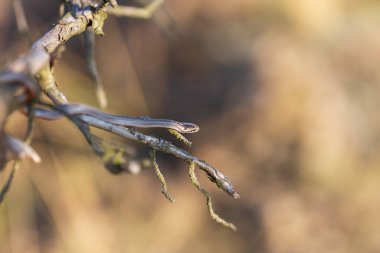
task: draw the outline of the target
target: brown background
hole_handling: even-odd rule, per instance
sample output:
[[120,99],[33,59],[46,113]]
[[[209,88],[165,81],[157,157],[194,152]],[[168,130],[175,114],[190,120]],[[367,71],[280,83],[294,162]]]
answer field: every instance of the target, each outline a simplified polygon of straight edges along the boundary
[[[209,218],[203,196],[188,181],[185,163],[166,155],[159,155],[159,162],[176,202],[170,205],[161,195],[159,182],[151,171],[145,170],[138,176],[123,175],[116,177],[104,170],[99,160],[93,156],[78,130],[66,120],[54,122],[38,122],[33,145],[43,159],[40,165],[24,162],[4,203],[0,208],[0,252],[164,252],[241,252],[286,253],[324,252],[339,253],[362,252],[380,252],[380,70],[380,2],[373,0],[237,0],[233,1],[167,0],[166,7],[169,12],[159,11],[151,21],[109,18],[104,29],[107,36],[97,39],[96,55],[101,75],[106,87],[110,104],[108,112],[133,116],[145,115],[195,122],[202,128],[199,133],[189,136],[194,143],[192,152],[219,168],[230,177],[242,199],[233,200],[210,183],[199,173],[201,180],[214,196],[215,209],[223,217],[237,225],[239,231],[234,233],[216,224]],[[71,101],[96,105],[93,89],[84,65],[82,38],[78,37],[70,41],[56,71],[59,86]],[[10,0],[1,0],[0,5],[0,61],[2,66],[29,48],[28,40],[17,33]],[[24,0],[32,41],[36,40],[57,21],[58,1]],[[16,112],[6,128],[18,136],[22,136],[26,120]],[[141,145],[132,143],[140,150],[143,157],[148,151]],[[1,182],[5,181],[7,171],[0,176]],[[157,131],[156,135],[168,137],[164,132]]]

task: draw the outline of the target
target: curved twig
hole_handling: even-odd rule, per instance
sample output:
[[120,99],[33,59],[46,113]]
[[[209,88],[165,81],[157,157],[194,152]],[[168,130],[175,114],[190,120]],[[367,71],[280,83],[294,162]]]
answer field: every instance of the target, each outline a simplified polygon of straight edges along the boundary
[[200,184],[196,176],[195,171],[195,163],[193,162],[189,162],[188,165],[188,173],[193,184],[206,198],[206,200],[210,216],[213,219],[218,223],[222,224],[222,225],[231,229],[235,231],[237,230],[235,225],[226,221],[216,214],[213,209],[212,201],[211,196],[207,190]]
[[86,58],[86,62],[89,73],[92,81],[95,85],[95,89],[96,95],[99,105],[102,109],[106,108],[108,103],[103,83],[100,77],[97,67],[94,54],[95,46],[95,35],[92,31],[88,30],[87,29],[84,33],[85,48]]
[[161,183],[161,187],[162,189],[161,191],[167,200],[172,203],[175,201],[173,197],[169,194],[167,187],[166,181],[164,177],[159,168],[156,158],[156,151],[155,149],[151,149],[150,154],[149,152],[152,162],[153,168],[155,173],[159,179]]

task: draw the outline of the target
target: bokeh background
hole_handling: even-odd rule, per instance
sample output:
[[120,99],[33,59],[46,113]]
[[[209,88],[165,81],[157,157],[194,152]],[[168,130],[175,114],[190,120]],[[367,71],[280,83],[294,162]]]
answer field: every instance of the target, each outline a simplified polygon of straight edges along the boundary
[[[231,179],[242,198],[234,200],[219,190],[200,173],[199,178],[214,196],[214,208],[222,217],[236,224],[238,231],[234,233],[210,220],[203,196],[190,184],[184,162],[166,155],[159,155],[159,162],[176,202],[172,205],[161,195],[159,182],[153,172],[145,169],[137,176],[126,175],[114,176],[106,171],[92,153],[77,129],[67,120],[37,123],[33,146],[44,159],[40,165],[24,162],[5,201],[0,207],[0,252],[166,252],[239,252],[290,253],[320,252],[337,253],[380,253],[380,32],[380,0],[239,0],[231,1],[167,0],[165,5],[149,21],[109,17],[104,28],[106,36],[97,38],[96,55],[101,76],[106,87],[109,100],[108,112],[133,116],[145,115],[194,122],[201,127],[201,132],[189,136],[193,142],[191,152],[219,168]],[[0,61],[2,66],[22,53],[57,21],[59,1],[23,0],[30,31],[29,37],[18,34],[10,0],[1,0],[0,5]],[[77,37],[68,42],[65,52],[56,69],[58,84],[71,101],[97,106],[92,84],[85,67],[82,37]],[[6,128],[20,137],[25,129],[25,119],[15,112]],[[115,137],[108,138],[134,145],[143,157],[148,154],[144,146]],[[8,170],[0,175],[1,182],[5,181]],[[159,130],[155,135],[171,138]],[[137,5],[132,1],[118,1],[127,4]]]

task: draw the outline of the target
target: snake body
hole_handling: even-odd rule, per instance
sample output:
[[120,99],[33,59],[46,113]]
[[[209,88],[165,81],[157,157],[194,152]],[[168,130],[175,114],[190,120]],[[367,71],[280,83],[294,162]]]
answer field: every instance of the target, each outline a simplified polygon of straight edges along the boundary
[[85,115],[108,122],[116,125],[128,127],[145,128],[163,128],[172,129],[177,131],[181,133],[193,133],[198,131],[199,127],[193,123],[179,122],[173,120],[167,119],[154,119],[147,117],[134,117],[120,116],[108,114],[101,111],[93,107],[81,104],[64,104],[57,106],[56,110],[48,110],[36,108],[35,113],[35,117],[47,120],[55,120],[61,118],[64,114],[71,115]]

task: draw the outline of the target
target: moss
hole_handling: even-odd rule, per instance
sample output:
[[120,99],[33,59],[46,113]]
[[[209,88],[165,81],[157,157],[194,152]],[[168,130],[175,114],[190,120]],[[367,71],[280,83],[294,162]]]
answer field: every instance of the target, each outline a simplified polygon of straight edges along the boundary
[[93,32],[97,35],[104,36],[104,33],[103,28],[105,19],[108,17],[107,13],[102,9],[100,9],[93,14],[93,18],[91,20],[91,28]]

